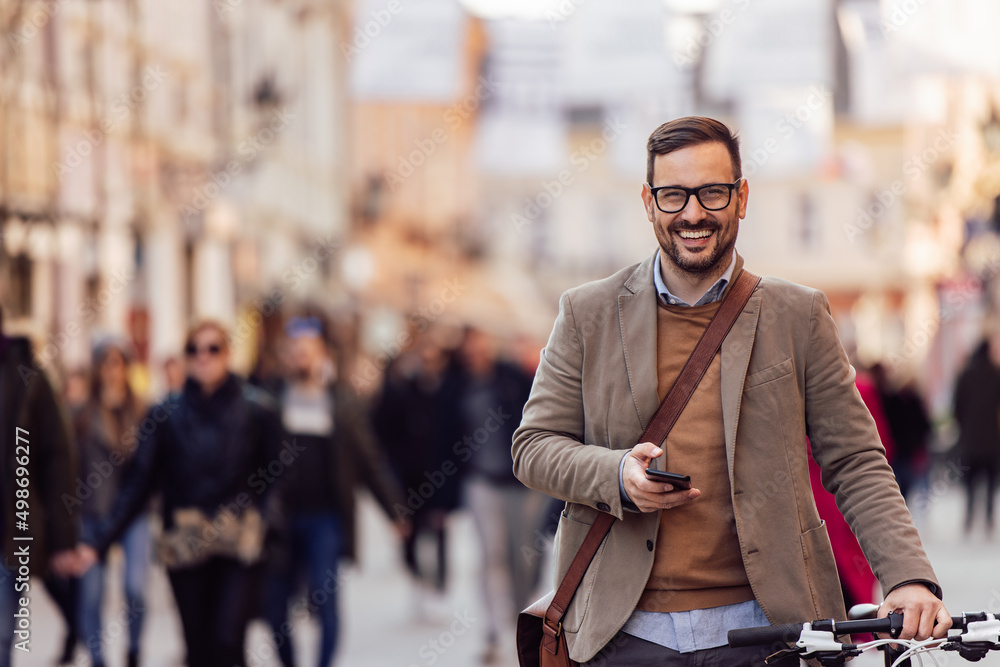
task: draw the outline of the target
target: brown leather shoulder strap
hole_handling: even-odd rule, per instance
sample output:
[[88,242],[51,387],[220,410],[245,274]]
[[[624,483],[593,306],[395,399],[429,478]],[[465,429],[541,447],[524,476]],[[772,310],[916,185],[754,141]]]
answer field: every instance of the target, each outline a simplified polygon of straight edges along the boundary
[[561,629],[561,620],[597,551],[616,520],[613,515],[601,512],[593,523],[547,609],[543,619],[543,633],[541,647],[553,655],[557,654],[558,640]]
[[651,420],[639,442],[651,442],[659,446],[663,442],[687,404],[742,310],[760,281],[760,277],[743,269],[736,279],[684,366]]
[[[743,269],[727,294],[671,388],[667,393],[641,437],[640,442],[651,442],[660,445],[665,439],[694,392],[733,325],[760,281],[759,277]],[[593,523],[545,613],[543,628],[542,648],[555,655],[561,630],[561,620],[596,553],[615,520],[613,515],[601,512]]]

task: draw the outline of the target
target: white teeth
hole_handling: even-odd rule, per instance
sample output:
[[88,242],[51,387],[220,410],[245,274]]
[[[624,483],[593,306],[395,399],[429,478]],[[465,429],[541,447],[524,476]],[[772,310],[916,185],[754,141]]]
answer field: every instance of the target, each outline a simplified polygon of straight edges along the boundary
[[700,230],[698,231],[680,231],[679,234],[682,238],[687,239],[696,239],[708,237],[712,234],[712,230]]

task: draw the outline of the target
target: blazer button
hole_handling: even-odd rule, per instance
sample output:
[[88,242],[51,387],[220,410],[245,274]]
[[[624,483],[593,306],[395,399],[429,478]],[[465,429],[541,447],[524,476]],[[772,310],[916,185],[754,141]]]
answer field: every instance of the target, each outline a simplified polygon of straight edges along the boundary
[[648,550],[651,552],[654,550],[654,544],[651,540],[647,540],[646,545]]
[[605,512],[610,512],[610,506],[607,504],[603,502],[599,502],[597,505],[597,509],[600,511]]

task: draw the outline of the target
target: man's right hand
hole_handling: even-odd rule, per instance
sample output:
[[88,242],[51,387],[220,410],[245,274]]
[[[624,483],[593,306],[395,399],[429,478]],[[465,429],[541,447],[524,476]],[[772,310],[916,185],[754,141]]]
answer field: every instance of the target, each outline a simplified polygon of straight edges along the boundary
[[693,500],[701,495],[700,490],[693,488],[689,490],[675,490],[672,485],[650,480],[645,475],[645,471],[652,461],[663,454],[663,450],[649,441],[635,445],[627,456],[622,472],[622,481],[626,494],[641,512],[649,512],[677,507]]

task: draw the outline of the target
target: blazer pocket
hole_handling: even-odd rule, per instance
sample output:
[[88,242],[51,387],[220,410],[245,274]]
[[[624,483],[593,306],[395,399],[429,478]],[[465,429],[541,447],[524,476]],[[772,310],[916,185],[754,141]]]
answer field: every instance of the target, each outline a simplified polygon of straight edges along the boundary
[[820,525],[801,534],[800,540],[814,611],[817,618],[821,618],[832,602],[842,597],[838,572],[825,520]]
[[590,527],[596,519],[599,513],[597,510],[586,505],[575,503],[567,503],[562,512],[562,516],[575,523],[583,524]]
[[789,358],[777,364],[755,372],[747,376],[745,386],[747,389],[779,379],[792,373],[794,369],[793,359]]

